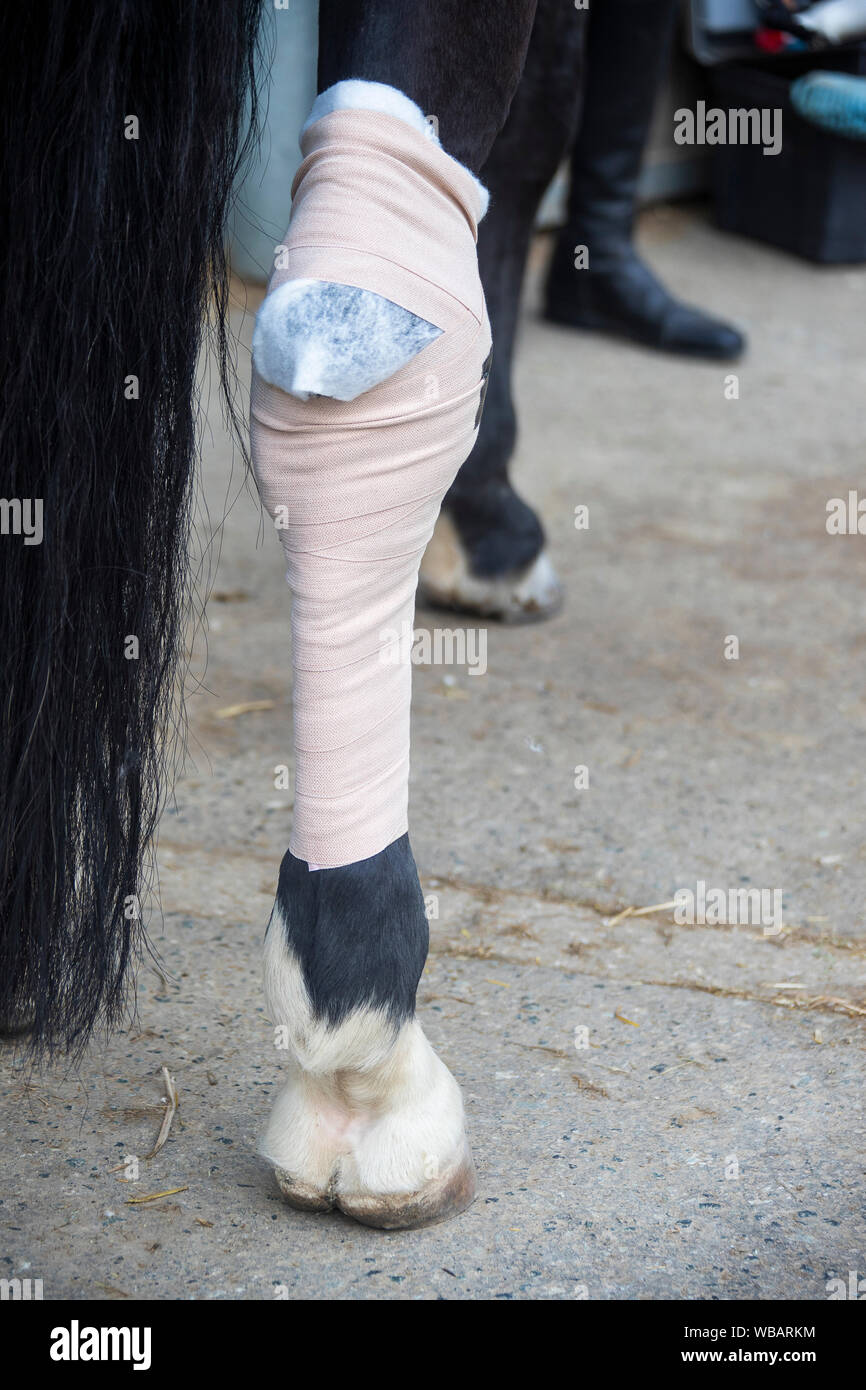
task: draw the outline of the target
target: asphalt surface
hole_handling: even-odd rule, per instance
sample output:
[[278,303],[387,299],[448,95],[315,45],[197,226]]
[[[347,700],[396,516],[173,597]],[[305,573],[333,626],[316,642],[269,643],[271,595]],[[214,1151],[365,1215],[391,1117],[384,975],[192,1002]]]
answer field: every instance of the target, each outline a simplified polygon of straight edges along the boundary
[[[463,1086],[480,1179],[477,1202],[455,1222],[413,1233],[376,1233],[340,1217],[289,1211],[255,1149],[280,1073],[259,987],[259,948],[291,822],[291,793],[274,788],[274,767],[291,762],[288,604],[279,549],[230,450],[213,391],[207,392],[200,549],[217,567],[192,666],[202,682],[190,697],[190,763],[159,831],[161,909],[151,927],[163,969],[141,968],[134,1029],[93,1047],[78,1070],[28,1074],[16,1048],[2,1050],[0,1276],[41,1278],[47,1298],[628,1299],[827,1298],[827,1280],[866,1270],[863,1089],[866,1012],[866,849],[860,784],[866,746],[864,685],[866,536],[827,534],[826,505],[862,482],[866,269],[820,269],[716,232],[699,212],[661,209],[643,217],[640,239],[653,263],[682,295],[728,316],[749,330],[750,352],[737,366],[695,364],[545,325],[537,318],[538,274],[548,243],[535,243],[517,366],[521,432],[515,480],[542,513],[568,602],[552,622],[516,629],[488,628],[486,675],[434,665],[415,671],[411,836],[431,909],[432,952],[419,994],[421,1021]],[[702,881],[707,891],[762,890],[782,908],[771,920],[678,924],[670,902]],[[176,1080],[180,1103],[166,1144],[149,1160],[164,1113],[162,1067]],[[462,621],[421,610],[418,627],[460,626]],[[589,528],[574,528],[577,506],[589,507]],[[725,398],[730,373],[738,375],[739,398]]]

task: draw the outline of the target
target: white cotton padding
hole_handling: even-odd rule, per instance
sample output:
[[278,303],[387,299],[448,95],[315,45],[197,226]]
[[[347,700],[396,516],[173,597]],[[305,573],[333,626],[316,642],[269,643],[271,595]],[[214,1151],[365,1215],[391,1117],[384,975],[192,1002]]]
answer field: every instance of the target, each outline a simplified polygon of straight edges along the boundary
[[[407,95],[390,85],[361,79],[345,79],[334,84],[316,97],[309,116],[301,129],[301,137],[317,121],[329,113],[339,110],[355,110],[374,111],[393,116],[405,122],[436,144],[440,145],[435,125]],[[489,191],[471,171],[460,165],[466,175],[475,184],[478,195],[478,221],[482,220],[489,208]]]
[[264,380],[303,401],[315,394],[349,402],[389,378],[441,334],[441,329],[378,294],[352,286],[308,279],[287,281],[266,297],[258,314],[253,339],[253,358],[257,372]]

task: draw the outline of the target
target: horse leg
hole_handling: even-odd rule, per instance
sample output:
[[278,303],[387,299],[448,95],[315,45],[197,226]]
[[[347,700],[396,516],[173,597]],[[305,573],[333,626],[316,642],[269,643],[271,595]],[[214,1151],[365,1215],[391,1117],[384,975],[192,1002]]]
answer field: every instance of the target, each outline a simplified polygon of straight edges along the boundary
[[580,101],[585,14],[557,0],[540,0],[524,70],[508,119],[480,173],[491,194],[491,207],[479,231],[479,264],[494,336],[495,348],[485,408],[477,441],[447,495],[421,570],[421,594],[435,603],[512,622],[543,618],[559,608],[562,591],[544,546],[544,532],[539,518],[512,487],[507,473],[517,434],[511,383],[512,360],[525,264],[538,206],[576,131]]
[[[320,11],[320,93],[302,136],[303,161],[295,181],[291,223],[256,327],[251,411],[254,465],[262,499],[280,531],[293,598],[295,794],[293,829],[265,942],[265,995],[285,1058],[286,1082],[276,1101],[261,1146],[289,1203],[307,1211],[337,1208],[371,1225],[394,1227],[421,1225],[461,1211],[474,1195],[474,1175],[458,1085],[426,1040],[413,1010],[429,939],[424,904],[407,832],[411,628],[418,568],[443,496],[475,439],[489,359],[490,334],[478,272],[475,233],[486,198],[473,172],[483,163],[517,85],[535,2],[418,3],[409,26],[400,3],[338,4],[325,0]],[[375,340],[357,347],[360,325],[373,323]],[[442,144],[432,135],[424,113],[436,115]]]

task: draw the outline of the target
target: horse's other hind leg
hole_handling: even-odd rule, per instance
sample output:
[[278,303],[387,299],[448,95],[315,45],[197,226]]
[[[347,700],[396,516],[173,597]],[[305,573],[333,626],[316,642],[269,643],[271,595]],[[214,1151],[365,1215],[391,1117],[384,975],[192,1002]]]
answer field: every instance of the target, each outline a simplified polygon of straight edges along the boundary
[[[407,26],[404,6],[393,3],[336,6],[326,1],[320,15],[324,83],[302,138],[303,161],[294,185],[292,219],[254,338],[253,453],[260,494],[280,533],[293,597],[295,819],[265,946],[265,994],[289,1073],[261,1144],[289,1203],[306,1210],[337,1208],[372,1225],[403,1228],[442,1219],[466,1207],[475,1191],[459,1086],[426,1040],[413,1010],[429,941],[423,899],[407,833],[411,635],[418,568],[444,495],[475,440],[489,364],[490,334],[477,266],[475,235],[486,197],[471,169],[482,163],[515,88],[535,3],[418,4]],[[372,316],[383,332],[377,361],[353,353],[355,315]],[[403,365],[383,372],[397,341],[407,339]],[[441,145],[424,119],[437,115]],[[368,368],[373,385],[353,390]]]
[[511,385],[512,359],[526,256],[539,203],[575,134],[581,101],[585,13],[557,0],[540,0],[524,72],[507,121],[480,173],[491,194],[490,209],[479,231],[479,262],[495,347],[486,403],[477,441],[449,491],[421,570],[421,591],[426,598],[447,606],[516,623],[544,617],[557,609],[562,598],[559,582],[545,550],[542,522],[510,485],[508,468],[518,434]]

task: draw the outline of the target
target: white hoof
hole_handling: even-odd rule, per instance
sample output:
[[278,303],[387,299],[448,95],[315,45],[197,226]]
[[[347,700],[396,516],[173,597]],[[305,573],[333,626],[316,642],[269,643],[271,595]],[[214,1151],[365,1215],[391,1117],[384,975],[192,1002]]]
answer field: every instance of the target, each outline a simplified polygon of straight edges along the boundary
[[522,569],[498,576],[478,576],[471,573],[467,555],[449,515],[440,512],[436,526],[421,563],[419,586],[419,599],[441,606],[510,623],[538,621],[553,615],[562,606],[563,590],[546,550],[542,550],[531,564]]
[[463,1104],[459,1087],[414,1018],[397,1028],[380,1009],[357,1009],[333,1027],[312,1017],[299,967],[277,932],[268,932],[265,960],[266,991],[272,1018],[286,1047],[289,1079],[277,1097],[259,1151],[274,1166],[281,1191],[291,1205],[304,1210],[322,1211],[336,1208],[366,1224],[387,1228],[418,1226],[445,1219],[466,1208],[475,1194],[475,1171],[465,1134]]

